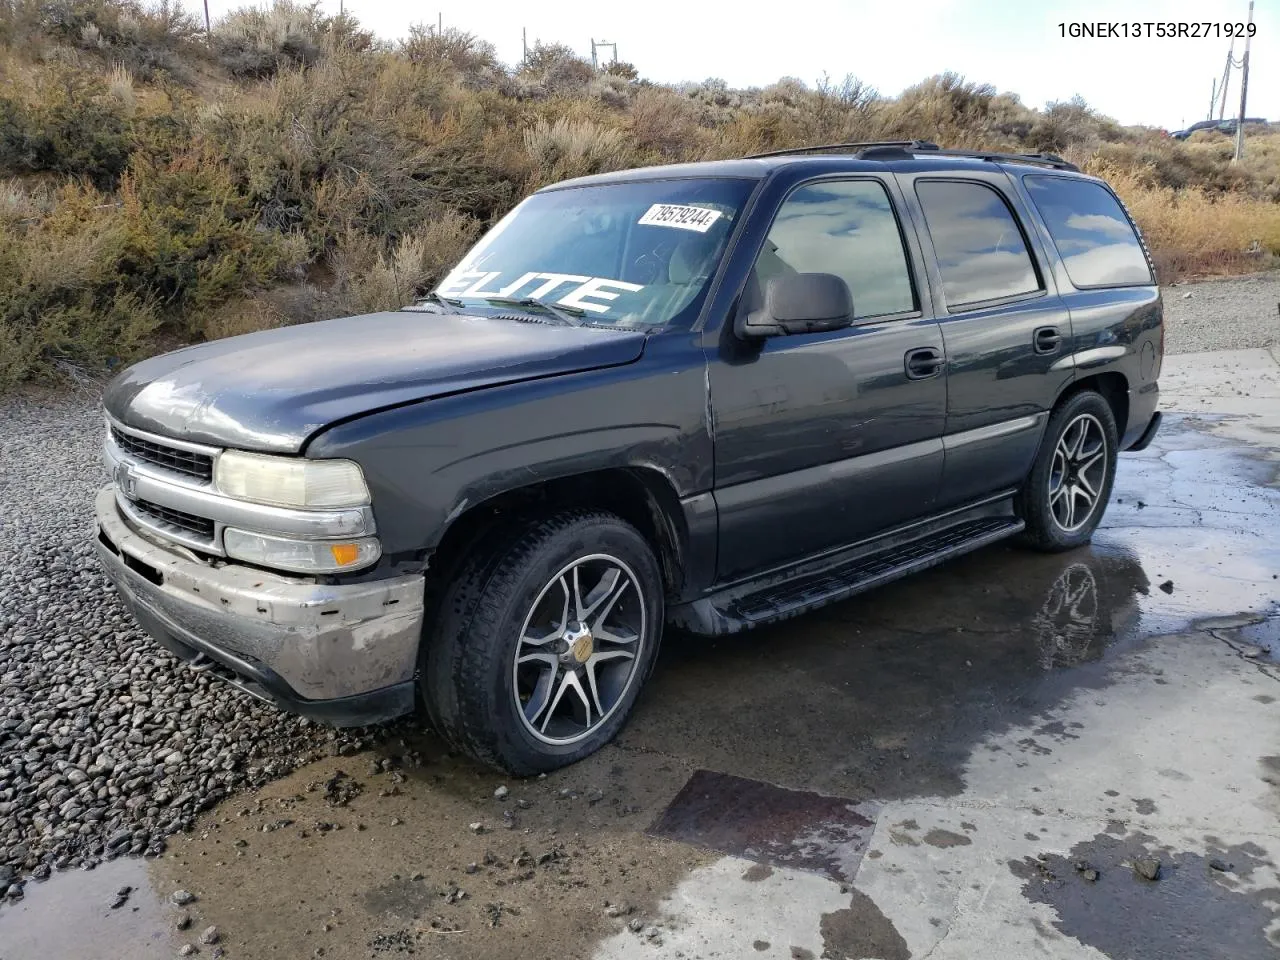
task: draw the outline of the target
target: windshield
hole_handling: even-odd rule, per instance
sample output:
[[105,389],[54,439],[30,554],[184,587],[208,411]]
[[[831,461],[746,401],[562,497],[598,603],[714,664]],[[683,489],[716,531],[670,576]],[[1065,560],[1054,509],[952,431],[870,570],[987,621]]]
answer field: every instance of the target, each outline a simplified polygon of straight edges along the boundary
[[619,183],[566,189],[531,195],[498,223],[476,244],[434,291],[435,296],[462,303],[468,312],[526,313],[550,320],[570,316],[579,322],[639,329],[692,325],[754,181],[729,179],[682,179]]

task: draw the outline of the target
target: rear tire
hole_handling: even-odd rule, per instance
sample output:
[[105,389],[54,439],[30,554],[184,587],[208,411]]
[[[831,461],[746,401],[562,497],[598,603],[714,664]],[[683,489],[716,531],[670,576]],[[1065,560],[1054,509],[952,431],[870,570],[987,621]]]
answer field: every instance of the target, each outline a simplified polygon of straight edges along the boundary
[[435,729],[457,749],[486,764],[519,776],[554,770],[588,756],[613,739],[625,723],[656,658],[663,622],[663,578],[652,548],[635,528],[605,510],[570,510],[496,529],[472,550],[445,588],[424,639],[421,687],[427,713]]
[[1082,390],[1063,401],[1050,416],[1038,454],[1026,482],[1015,498],[1015,510],[1027,525],[1022,538],[1028,546],[1046,552],[1057,552],[1072,549],[1088,542],[1105,512],[1113,487],[1118,446],[1118,434],[1113,412],[1104,398],[1093,390]]

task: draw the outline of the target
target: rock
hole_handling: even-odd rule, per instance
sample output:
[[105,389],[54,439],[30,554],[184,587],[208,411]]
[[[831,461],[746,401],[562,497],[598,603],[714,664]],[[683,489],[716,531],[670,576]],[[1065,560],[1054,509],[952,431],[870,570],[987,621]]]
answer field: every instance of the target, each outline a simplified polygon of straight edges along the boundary
[[174,928],[178,931],[185,931],[191,926],[192,920],[190,914],[184,911],[178,915],[174,922]]
[[494,798],[498,800],[505,800],[509,794],[508,788],[504,785],[503,785],[496,788],[494,792]]
[[24,895],[24,889],[22,883],[18,882],[13,882],[8,886],[5,895],[9,900],[16,901],[23,899]]
[[634,933],[639,933],[643,931],[645,925],[643,920],[639,918],[630,920],[627,926],[630,931]]
[[616,918],[628,915],[633,912],[633,907],[627,904],[611,904],[606,906],[605,911],[607,917]]
[[178,951],[180,956],[191,956],[195,955],[199,952],[197,947],[193,944],[189,943],[183,945]]
[[400,818],[396,817],[392,817],[389,824],[393,827],[401,825],[403,822]]
[[199,941],[204,944],[209,945],[215,944],[219,941],[220,933],[216,926],[211,925],[199,934]]
[[477,863],[471,862],[466,865],[465,869],[465,873],[470,874],[476,874],[479,868]]
[[1174,587],[1173,580],[1166,580],[1159,585],[1159,589],[1168,594],[1172,594]]
[[118,909],[127,903],[132,889],[130,886],[124,886],[117,891],[110,905],[111,909]]
[[178,889],[171,894],[170,901],[177,906],[184,906],[194,902],[197,899],[195,895],[184,889]]
[[1134,861],[1133,868],[1135,873],[1139,876],[1150,881],[1155,881],[1160,878],[1162,865],[1160,860],[1156,858],[1141,858]]
[[1099,870],[1089,867],[1082,871],[1082,875],[1085,880],[1091,882],[1096,882],[1100,876]]
[[480,834],[484,832],[484,824],[480,821],[469,823],[468,829],[475,834]]
[[1232,872],[1234,869],[1234,865],[1226,862],[1218,858],[1212,858],[1209,862],[1209,866],[1212,870],[1220,872]]

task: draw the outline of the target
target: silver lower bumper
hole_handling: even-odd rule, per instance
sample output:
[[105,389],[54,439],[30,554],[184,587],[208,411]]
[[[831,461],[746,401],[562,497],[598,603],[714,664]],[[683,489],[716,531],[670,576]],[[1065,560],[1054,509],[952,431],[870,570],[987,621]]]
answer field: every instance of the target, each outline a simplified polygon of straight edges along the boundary
[[424,579],[418,574],[359,584],[332,587],[233,564],[214,567],[166,548],[128,526],[118,509],[113,486],[100,490],[96,502],[98,530],[94,545],[103,566],[129,608],[150,634],[174,652],[203,666],[212,662],[227,679],[250,692],[296,711],[322,717],[342,710],[326,710],[323,701],[348,701],[362,722],[410,710],[423,617]]

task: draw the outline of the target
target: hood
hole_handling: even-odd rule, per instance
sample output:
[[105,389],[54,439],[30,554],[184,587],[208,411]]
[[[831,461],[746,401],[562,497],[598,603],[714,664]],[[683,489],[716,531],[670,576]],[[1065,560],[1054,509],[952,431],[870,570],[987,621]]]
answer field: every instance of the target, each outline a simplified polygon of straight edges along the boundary
[[402,310],[291,326],[200,344],[143,361],[120,373],[105,389],[104,406],[118,421],[138,429],[197,442],[268,452],[300,452],[308,437],[329,423],[383,408],[472,389],[629,363],[641,357],[646,334],[593,327],[564,327],[502,319]]

